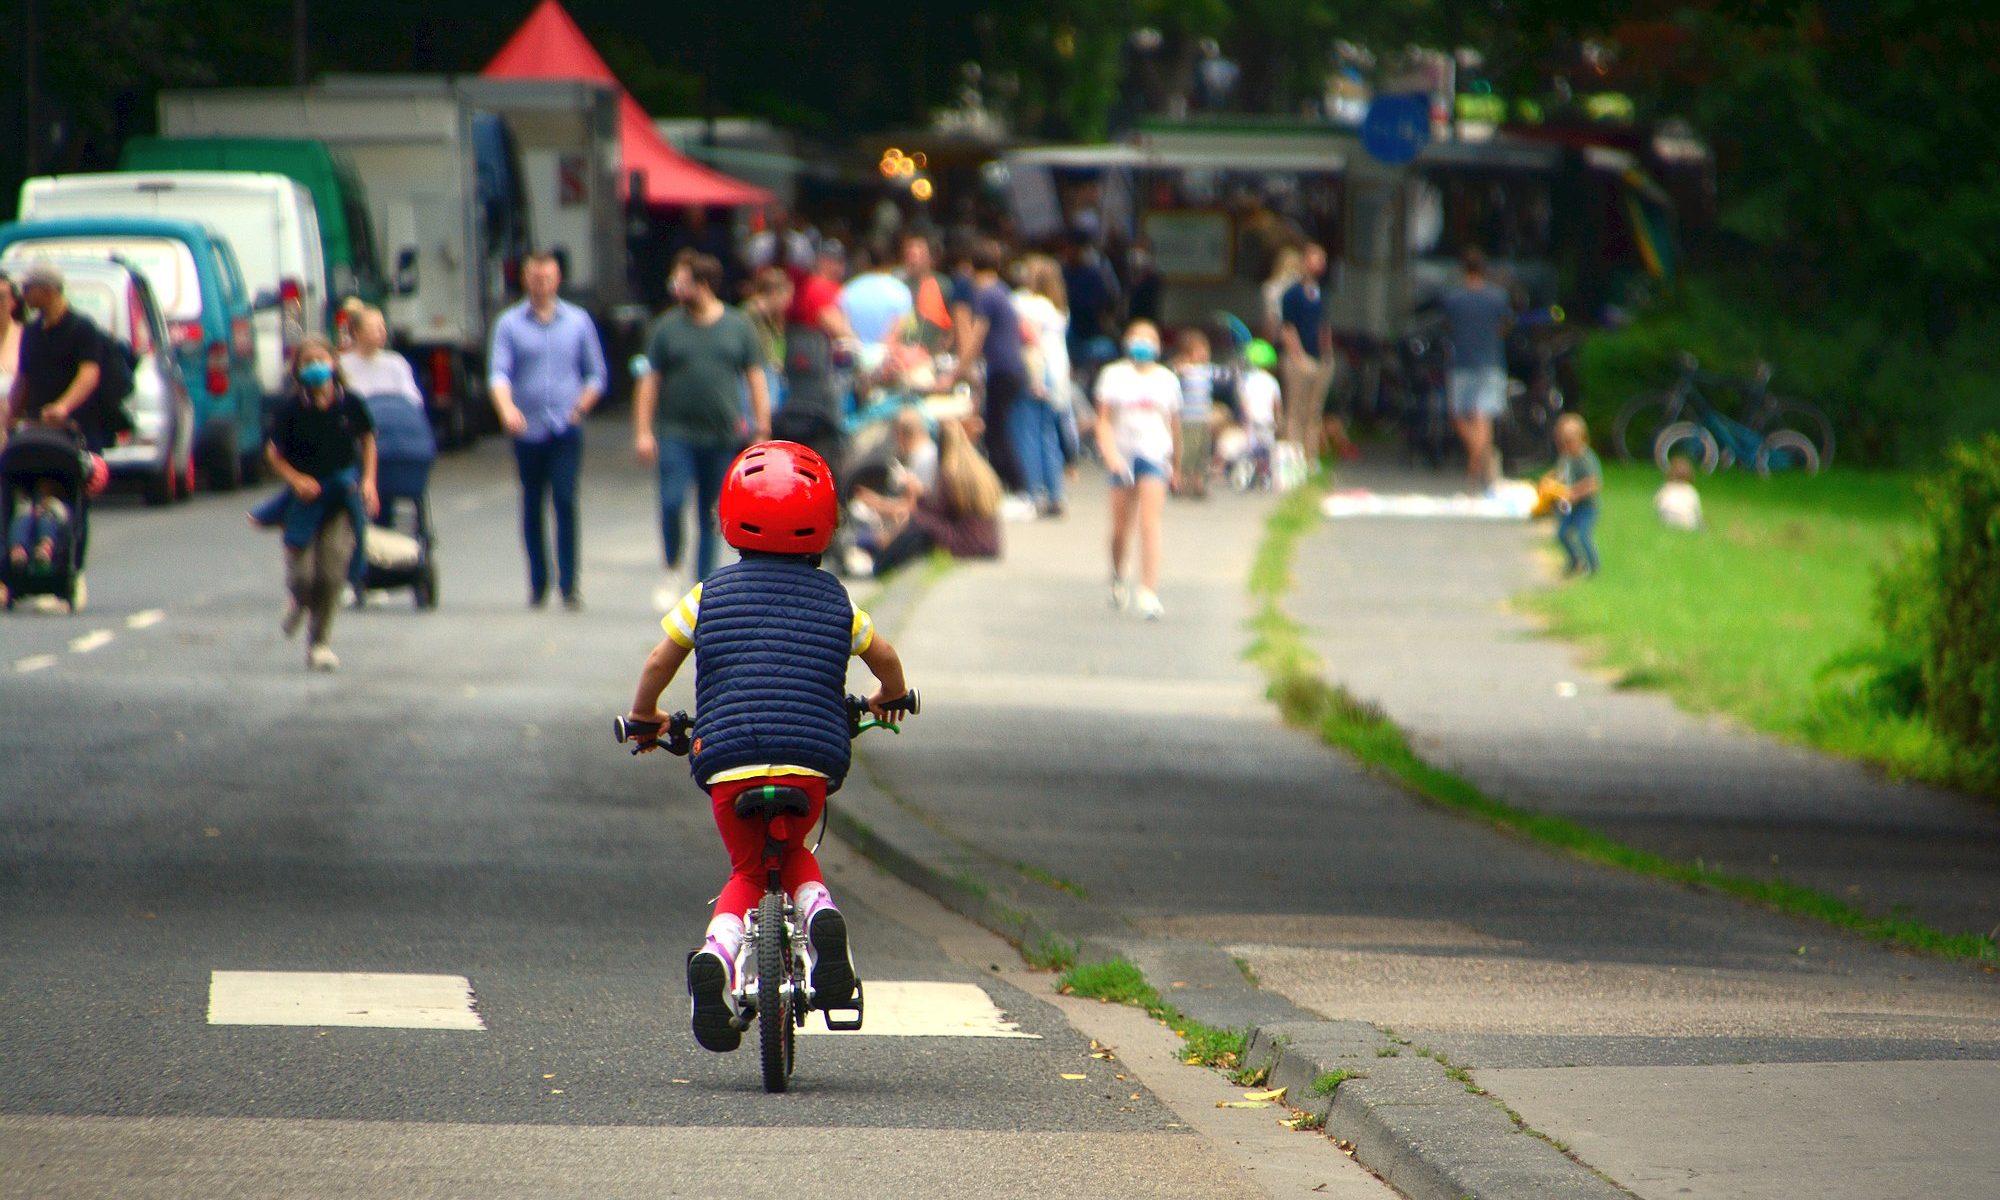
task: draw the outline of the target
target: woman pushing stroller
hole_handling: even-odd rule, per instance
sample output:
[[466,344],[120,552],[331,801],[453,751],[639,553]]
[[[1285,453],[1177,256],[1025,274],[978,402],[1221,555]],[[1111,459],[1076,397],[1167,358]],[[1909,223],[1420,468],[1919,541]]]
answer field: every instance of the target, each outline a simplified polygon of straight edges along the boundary
[[252,514],[254,523],[282,525],[288,604],[280,627],[288,638],[303,624],[308,632],[307,667],[323,671],[336,671],[340,662],[329,645],[333,616],[350,579],[363,526],[379,511],[374,423],[366,405],[347,390],[340,376],[334,349],[325,338],[314,335],[301,341],[292,363],[293,390],[273,413],[265,459],[289,491]]

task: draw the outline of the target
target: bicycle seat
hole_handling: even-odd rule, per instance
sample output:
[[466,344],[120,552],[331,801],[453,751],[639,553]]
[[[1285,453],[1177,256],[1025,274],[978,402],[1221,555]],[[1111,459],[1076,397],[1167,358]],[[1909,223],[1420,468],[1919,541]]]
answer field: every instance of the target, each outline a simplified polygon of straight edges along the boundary
[[765,785],[744,790],[734,799],[734,811],[739,818],[791,816],[806,816],[810,809],[810,798],[804,790],[794,787],[779,785]]

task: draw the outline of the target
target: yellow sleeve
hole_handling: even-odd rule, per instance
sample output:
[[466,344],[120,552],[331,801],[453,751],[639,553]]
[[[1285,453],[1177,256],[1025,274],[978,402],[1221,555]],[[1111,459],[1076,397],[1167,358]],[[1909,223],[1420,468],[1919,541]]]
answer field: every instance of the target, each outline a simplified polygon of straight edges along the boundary
[[851,630],[851,654],[857,656],[866,652],[873,643],[875,634],[872,618],[863,610],[855,607]]
[[697,583],[662,620],[661,624],[668,637],[684,649],[693,649],[695,629],[698,619],[702,585]]

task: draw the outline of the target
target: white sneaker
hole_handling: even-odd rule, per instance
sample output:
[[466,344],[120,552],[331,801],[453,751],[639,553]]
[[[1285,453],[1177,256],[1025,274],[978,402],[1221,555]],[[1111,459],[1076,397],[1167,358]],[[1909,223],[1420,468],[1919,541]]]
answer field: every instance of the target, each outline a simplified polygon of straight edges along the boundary
[[307,664],[309,669],[324,672],[333,672],[338,670],[340,663],[337,656],[327,644],[314,644],[308,651]]
[[857,546],[850,546],[845,551],[843,557],[843,565],[847,574],[856,578],[867,578],[873,576],[874,560],[869,553]]
[[1002,501],[1000,511],[1003,521],[1017,523],[1036,520],[1039,515],[1039,509],[1032,499],[1021,495],[1008,495]]
[[1154,591],[1140,586],[1136,591],[1133,607],[1144,620],[1153,621],[1160,620],[1164,613],[1163,605]]
[[1111,582],[1111,606],[1118,611],[1124,611],[1130,608],[1133,599],[1131,583],[1123,578],[1114,576]]

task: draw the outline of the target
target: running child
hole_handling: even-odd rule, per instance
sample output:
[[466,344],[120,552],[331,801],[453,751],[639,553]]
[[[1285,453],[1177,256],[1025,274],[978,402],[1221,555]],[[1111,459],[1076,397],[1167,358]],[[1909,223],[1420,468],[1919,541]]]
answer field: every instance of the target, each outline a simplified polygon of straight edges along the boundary
[[845,682],[849,657],[859,656],[880,683],[868,705],[879,718],[909,691],[898,654],[835,577],[818,566],[840,515],[833,473],[815,451],[795,443],[769,440],[749,447],[733,462],[722,484],[718,509],[723,537],[742,557],[698,583],[661,622],[666,632],[643,666],[629,720],[665,724],[658,699],[691,653],[695,661],[696,706],[690,762],[695,781],[707,791],[732,866],[700,948],[688,955],[687,976],[695,1038],[707,1050],[737,1049],[742,1035],[733,1025],[736,962],[745,932],[742,914],[763,896],[763,824],[735,815],[737,794],[772,782],[801,789],[810,797],[810,813],[787,828],[780,874],[807,931],[806,969],[819,1007],[839,1008],[851,1002],[857,985],[845,922],[805,841],[849,769],[851,744]]

